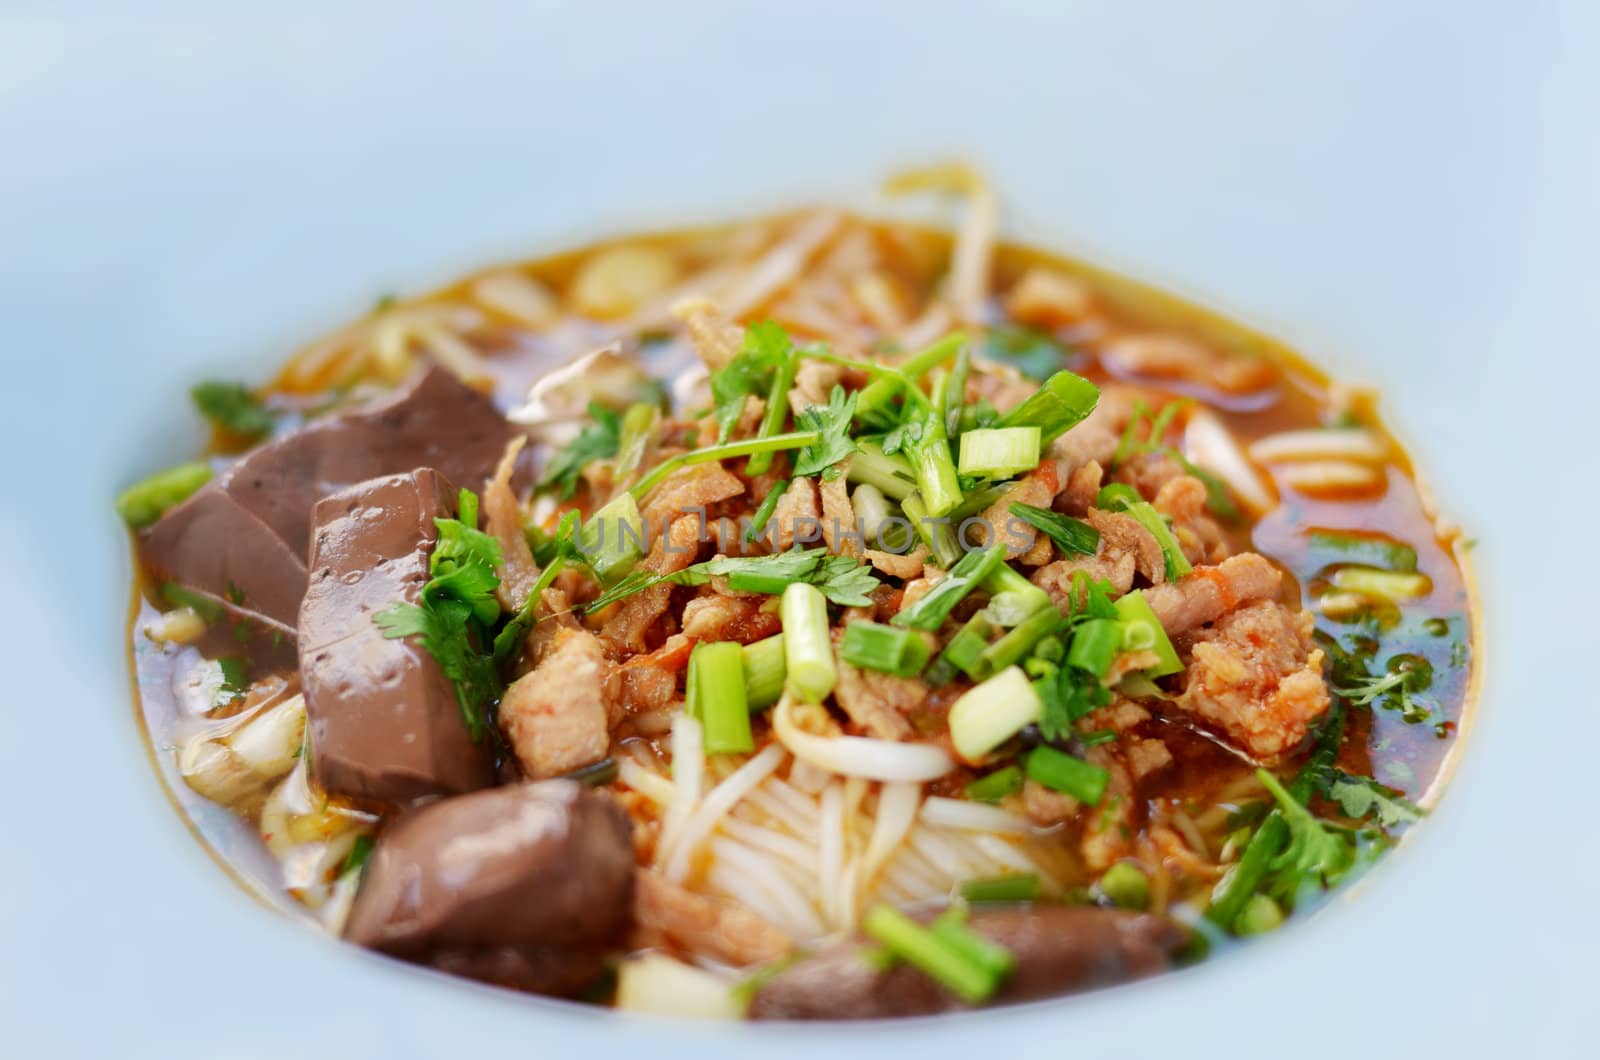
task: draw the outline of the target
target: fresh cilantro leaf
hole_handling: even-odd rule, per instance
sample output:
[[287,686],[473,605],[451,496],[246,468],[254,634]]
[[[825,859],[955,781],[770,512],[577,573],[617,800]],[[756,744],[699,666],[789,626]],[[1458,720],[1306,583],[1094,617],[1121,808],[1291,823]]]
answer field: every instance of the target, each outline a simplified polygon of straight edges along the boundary
[[718,443],[726,442],[743,411],[746,396],[765,396],[774,372],[789,363],[794,355],[794,345],[788,333],[779,325],[769,320],[755,323],[746,328],[744,344],[740,352],[724,367],[711,374],[710,383],[718,432]]
[[1267,887],[1271,895],[1287,905],[1293,905],[1297,896],[1312,885],[1327,888],[1337,883],[1355,863],[1354,835],[1336,826],[1320,821],[1267,770],[1258,768],[1257,777],[1273,796],[1288,830],[1289,843],[1267,866],[1274,877]]
[[832,467],[856,451],[858,447],[850,435],[859,393],[854,391],[847,396],[843,386],[834,385],[827,408],[809,406],[796,417],[797,429],[805,431],[817,430],[823,433],[819,441],[800,450],[793,466],[794,476],[813,475]]
[[244,439],[254,440],[270,432],[278,414],[267,407],[249,387],[239,383],[216,381],[204,381],[191,388],[191,396],[198,410],[215,424],[232,434]]
[[620,445],[621,429],[621,416],[592,400],[588,406],[588,414],[593,422],[585,426],[574,441],[552,457],[545,467],[537,485],[540,490],[555,488],[563,500],[569,498],[574,494],[582,469],[593,461],[610,459],[616,456]]
[[[422,587],[420,604],[397,603],[374,617],[374,622],[389,640],[415,635],[453,684],[464,721],[474,742],[480,740],[486,730],[488,707],[502,690],[492,652],[484,650],[488,630],[501,614],[495,592],[500,583],[495,569],[501,560],[500,542],[457,519],[435,519],[440,534],[430,558],[430,580]],[[461,511],[476,521],[477,497],[463,489]]]
[[1355,775],[1339,770],[1331,770],[1319,781],[1319,786],[1327,798],[1338,803],[1348,817],[1359,820],[1373,814],[1381,827],[1387,828],[1418,822],[1424,815],[1424,811],[1395,791],[1369,777]]
[[1066,366],[1068,351],[1048,336],[1033,329],[1017,326],[1002,326],[988,330],[983,339],[983,355],[992,360],[1012,365],[1024,375],[1037,381],[1043,381]]
[[228,704],[242,698],[249,690],[250,686],[245,659],[233,656],[225,656],[216,660],[222,676],[216,699],[218,705]]

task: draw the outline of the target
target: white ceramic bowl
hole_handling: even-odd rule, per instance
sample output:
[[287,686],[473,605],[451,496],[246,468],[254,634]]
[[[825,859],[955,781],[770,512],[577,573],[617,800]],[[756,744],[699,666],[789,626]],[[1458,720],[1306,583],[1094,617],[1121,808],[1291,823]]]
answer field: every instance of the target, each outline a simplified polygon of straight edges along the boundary
[[[0,13],[0,344],[6,372],[0,635],[5,661],[0,770],[7,797],[0,842],[0,1023],[8,1056],[763,1055],[1287,1055],[1592,1055],[1597,1042],[1592,795],[1594,617],[1578,594],[1593,579],[1595,334],[1596,20],[1593,6],[1347,3],[1292,11],[1279,4],[853,4],[816,0],[802,5],[482,5],[456,2],[419,21],[382,4],[273,6],[234,16],[211,4]],[[129,560],[109,500],[120,483],[187,453],[197,439],[183,387],[208,373],[257,375],[388,288],[416,291],[478,262],[537,253],[610,232],[827,198],[863,202],[890,166],[956,153],[982,163],[1004,195],[1010,233],[1160,282],[1291,341],[1337,374],[1382,385],[1389,415],[1449,510],[1477,536],[1488,679],[1450,791],[1404,848],[1318,915],[1213,963],[1160,980],[1053,1003],[930,1022],[817,1029],[710,1026],[631,1019],[499,993],[339,947],[267,910],[236,888],[190,835],[160,789],[133,716],[122,650]]]

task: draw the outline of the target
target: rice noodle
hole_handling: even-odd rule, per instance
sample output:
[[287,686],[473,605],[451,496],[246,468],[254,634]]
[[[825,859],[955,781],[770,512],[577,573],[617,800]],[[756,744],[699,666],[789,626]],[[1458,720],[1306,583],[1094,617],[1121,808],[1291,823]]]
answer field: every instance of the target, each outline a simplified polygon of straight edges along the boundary
[[1363,428],[1336,428],[1285,431],[1258,439],[1249,446],[1250,456],[1263,463],[1299,461],[1344,460],[1381,464],[1388,458],[1388,447],[1381,437]]
[[984,318],[988,286],[998,229],[998,205],[986,180],[971,167],[959,163],[926,168],[899,174],[886,183],[885,191],[891,195],[922,191],[940,191],[964,196],[968,204],[952,249],[946,297],[959,320],[967,324],[981,323]]
[[1284,466],[1277,471],[1281,481],[1293,488],[1303,491],[1327,491],[1343,489],[1363,489],[1379,485],[1384,473],[1381,467],[1344,460],[1327,460],[1296,463]]
[[799,221],[784,239],[766,252],[721,301],[728,316],[734,320],[742,319],[796,280],[806,263],[837,233],[844,219],[835,211],[818,211]]
[[698,720],[683,712],[675,718],[672,733],[673,796],[666,813],[657,847],[658,852],[671,850],[700,800],[704,774],[703,731]]
[[711,844],[713,857],[720,863],[739,870],[739,874],[762,888],[784,911],[782,923],[798,934],[814,936],[822,932],[823,924],[816,919],[811,901],[799,892],[783,872],[777,870],[769,859],[731,839],[718,836]]
[[1276,503],[1269,486],[1263,481],[1232,434],[1213,413],[1196,407],[1188,416],[1183,440],[1184,454],[1192,463],[1216,474],[1224,480],[1234,495],[1253,513],[1258,515],[1272,509]]
[[921,794],[921,785],[913,782],[885,784],[878,799],[873,829],[862,860],[861,873],[864,888],[869,888],[876,877],[889,861],[909,831],[915,819]]
[[644,767],[631,757],[623,757],[618,760],[618,777],[620,782],[660,806],[667,807],[672,803],[675,789],[673,782],[669,779]]
[[837,905],[831,899],[835,898],[834,882],[838,880],[843,860],[843,789],[836,780],[824,788],[820,796],[820,806],[818,840],[818,875],[824,886],[824,917],[835,924],[841,919]]
[[955,763],[942,748],[929,744],[915,744],[852,736],[820,736],[803,731],[794,719],[792,699],[786,694],[772,711],[772,723],[776,736],[796,758],[836,774],[885,781],[927,781],[943,776],[954,768]]
[[759,826],[730,815],[722,820],[719,825],[721,830],[749,846],[765,850],[782,858],[798,868],[809,870],[815,862],[814,851],[802,841],[792,836],[776,830]]
[[793,787],[809,795],[818,795],[833,777],[830,772],[803,760],[796,760],[789,771],[788,780]]
[[714,829],[719,819],[781,764],[785,753],[782,747],[774,742],[752,757],[708,793],[683,824],[680,835],[669,841],[663,828],[663,841],[658,850],[658,863],[665,861],[664,875],[671,881],[681,883],[688,877],[691,857]]
[[918,817],[931,825],[993,833],[1027,834],[1033,828],[1026,819],[996,807],[977,802],[934,796],[923,801]]

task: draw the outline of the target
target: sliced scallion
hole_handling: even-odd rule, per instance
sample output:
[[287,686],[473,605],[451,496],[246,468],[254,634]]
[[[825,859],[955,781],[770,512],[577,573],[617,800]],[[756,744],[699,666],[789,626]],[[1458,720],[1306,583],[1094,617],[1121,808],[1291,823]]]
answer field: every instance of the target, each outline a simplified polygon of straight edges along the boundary
[[1146,675],[1153,678],[1181,672],[1183,665],[1175,649],[1156,615],[1146,599],[1141,589],[1120,596],[1114,604],[1119,621],[1124,625],[1123,637],[1126,643],[1149,641],[1148,649],[1154,652],[1158,659],[1157,664],[1145,671]]
[[698,643],[693,650],[690,661],[694,678],[692,713],[702,722],[706,754],[748,753],[753,749],[742,652],[737,642]]
[[969,674],[977,679],[984,679],[1022,661],[1040,641],[1066,629],[1069,621],[1060,612],[1051,607],[1040,609],[983,650]]
[[873,485],[887,497],[901,502],[916,490],[915,474],[909,463],[897,455],[884,455],[880,443],[862,439],[858,444],[858,449],[852,458],[847,473],[848,481]]
[[926,665],[929,654],[927,644],[921,636],[912,630],[865,621],[854,621],[846,625],[840,647],[840,656],[851,665],[904,677],[916,676]]
[[1122,647],[1124,637],[1122,625],[1119,621],[1111,619],[1091,619],[1077,625],[1068,650],[1067,661],[1069,665],[1103,679],[1106,675],[1113,660]]
[[969,762],[976,762],[1027,726],[1038,721],[1041,703],[1038,693],[1021,668],[1012,666],[970,689],[960,697],[948,712],[947,719],[953,747],[961,758]]
[[784,588],[780,606],[783,631],[787,686],[799,699],[809,703],[821,703],[833,690],[837,677],[829,631],[826,599],[819,589],[807,583],[793,583]]
[[1001,976],[989,967],[950,945],[932,931],[890,906],[881,904],[872,908],[863,919],[862,929],[865,934],[881,943],[896,957],[907,962],[947,988],[968,1004],[977,1004],[989,998],[999,986]]
[[956,540],[955,532],[949,517],[932,517],[923,505],[919,495],[914,492],[902,500],[902,508],[913,527],[936,561],[947,568],[956,564],[962,556],[961,548]]
[[964,795],[968,800],[990,804],[997,804],[1006,798],[1019,793],[1023,785],[1023,777],[1020,768],[1014,765],[996,770],[967,784],[964,789]]
[[1093,765],[1049,746],[1039,746],[1030,751],[1025,762],[1025,771],[1028,778],[1050,789],[1070,796],[1087,805],[1099,804],[1109,780],[1109,772],[1103,768]]
[[970,903],[1026,902],[1035,900],[1040,893],[1040,878],[1032,872],[993,877],[972,879],[963,882],[960,887],[961,896]]
[[997,545],[986,549],[967,553],[954,565],[946,576],[910,607],[896,615],[891,620],[894,625],[929,631],[937,630],[954,607],[972,591],[980,586],[1004,560],[1004,546]]
[[208,482],[212,476],[211,468],[204,462],[195,462],[176,466],[155,474],[129,487],[116,497],[115,509],[128,525],[136,529],[141,529],[153,523],[169,509],[184,501]]
[[1095,555],[1098,551],[1100,536],[1098,531],[1087,523],[1040,507],[1014,502],[1010,507],[1010,512],[1024,522],[1043,533],[1067,556],[1076,555]]
[[1063,433],[1087,417],[1096,407],[1100,395],[1099,388],[1088,380],[1069,371],[1064,370],[1054,374],[1032,395],[1001,418],[997,426],[1004,427],[1034,426],[1040,429],[1042,446],[1047,446]]
[[1109,510],[1120,508],[1137,521],[1155,538],[1164,555],[1167,579],[1175,580],[1189,574],[1193,568],[1185,556],[1164,516],[1149,503],[1139,498],[1138,494],[1125,484],[1115,483],[1102,488],[1096,502],[1099,507]]
[[1040,462],[1040,429],[1035,426],[1021,427],[977,429],[961,434],[958,470],[964,475],[1004,479],[1034,469]]
[[779,633],[747,645],[742,648],[747,704],[751,711],[766,709],[776,703],[782,694],[786,675],[783,634]]

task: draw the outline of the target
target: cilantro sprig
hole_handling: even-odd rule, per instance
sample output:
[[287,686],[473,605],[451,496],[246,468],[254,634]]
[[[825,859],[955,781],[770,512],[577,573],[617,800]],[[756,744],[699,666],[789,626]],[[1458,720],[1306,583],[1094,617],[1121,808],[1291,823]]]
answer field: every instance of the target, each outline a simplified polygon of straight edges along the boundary
[[429,562],[430,580],[423,586],[420,604],[397,603],[373,617],[375,623],[389,640],[415,635],[422,647],[432,655],[454,687],[463,719],[474,742],[481,740],[488,726],[488,710],[502,688],[491,647],[490,630],[501,614],[495,591],[500,583],[496,570],[502,559],[499,541],[476,528],[478,503],[475,493],[461,490],[458,519],[434,519],[439,536]]
[[617,456],[621,444],[622,416],[592,400],[586,409],[591,420],[568,446],[555,454],[546,465],[537,485],[540,490],[556,490],[562,499],[571,498],[575,492],[582,470],[594,461],[611,459]]
[[796,417],[797,429],[820,432],[820,440],[798,452],[793,469],[794,476],[825,474],[841,461],[857,451],[858,447],[851,434],[859,393],[846,394],[842,386],[834,385],[827,407],[809,406]]

